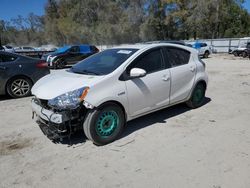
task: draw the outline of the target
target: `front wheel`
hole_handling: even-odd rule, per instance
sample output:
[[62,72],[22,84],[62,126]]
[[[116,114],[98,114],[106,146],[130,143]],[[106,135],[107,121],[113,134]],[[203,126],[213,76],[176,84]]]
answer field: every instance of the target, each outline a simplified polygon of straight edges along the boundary
[[197,108],[201,106],[202,106],[203,103],[205,98],[205,93],[206,89],[204,85],[200,83],[194,88],[194,89],[192,93],[191,97],[186,103],[188,107],[193,108]]
[[83,126],[84,132],[87,138],[97,145],[104,145],[112,142],[118,138],[118,137],[122,132],[124,127],[125,121],[125,119],[123,111],[119,106],[113,103],[108,103],[104,105],[103,105],[97,109],[95,109],[89,112],[86,116],[86,118],[83,124]]

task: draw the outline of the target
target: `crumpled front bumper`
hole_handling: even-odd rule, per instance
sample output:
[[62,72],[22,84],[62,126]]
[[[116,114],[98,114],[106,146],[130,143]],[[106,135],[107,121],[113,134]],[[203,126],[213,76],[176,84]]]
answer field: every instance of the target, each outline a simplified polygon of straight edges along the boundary
[[31,105],[32,107],[32,112],[36,114],[35,115],[44,120],[49,122],[57,124],[61,124],[69,120],[69,117],[65,114],[67,113],[62,113],[54,112],[51,110],[46,109],[41,106],[38,101],[38,99],[36,102],[36,99],[32,99]]
[[65,137],[69,137],[73,132],[81,127],[82,123],[81,124],[82,120],[83,119],[79,118],[79,113],[77,112],[76,111],[74,115],[72,111],[53,112],[55,111],[48,109],[47,109],[42,105],[38,99],[34,98],[33,98],[31,102],[33,118],[35,118],[38,124],[42,131],[49,139],[53,140],[60,139]]

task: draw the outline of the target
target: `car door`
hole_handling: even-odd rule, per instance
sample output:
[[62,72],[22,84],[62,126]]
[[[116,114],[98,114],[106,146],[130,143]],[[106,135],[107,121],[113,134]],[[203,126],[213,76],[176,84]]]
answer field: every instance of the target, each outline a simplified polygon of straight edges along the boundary
[[5,85],[9,78],[12,76],[13,64],[17,58],[14,56],[6,54],[0,54],[0,89],[2,92],[5,88]]
[[171,76],[171,87],[170,100],[170,104],[172,104],[185,100],[189,95],[193,86],[196,74],[196,65],[191,56],[190,52],[184,49],[175,47],[166,47],[165,50],[166,58],[171,66],[170,70]]
[[147,72],[146,76],[138,78],[131,79],[127,79],[125,82],[126,86],[129,105],[129,110],[130,116],[136,116],[147,112],[152,110],[169,104],[170,84],[170,73],[169,69],[166,69],[164,62],[163,53],[161,48],[156,48],[145,52],[132,62],[126,69],[126,74],[129,75],[130,70],[133,68],[139,68],[143,69]]

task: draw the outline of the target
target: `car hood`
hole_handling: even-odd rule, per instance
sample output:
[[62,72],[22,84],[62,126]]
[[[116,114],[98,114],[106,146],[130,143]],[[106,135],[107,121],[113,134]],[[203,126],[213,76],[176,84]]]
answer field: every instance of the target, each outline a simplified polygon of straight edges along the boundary
[[86,86],[90,87],[94,85],[104,78],[104,76],[99,76],[87,75],[72,73],[65,70],[58,73],[53,73],[46,76],[42,78],[37,82],[36,82],[31,91],[33,95],[34,95],[38,98],[46,100],[52,99],[63,94]]
[[239,47],[234,50],[236,50],[243,51],[247,49],[246,47]]

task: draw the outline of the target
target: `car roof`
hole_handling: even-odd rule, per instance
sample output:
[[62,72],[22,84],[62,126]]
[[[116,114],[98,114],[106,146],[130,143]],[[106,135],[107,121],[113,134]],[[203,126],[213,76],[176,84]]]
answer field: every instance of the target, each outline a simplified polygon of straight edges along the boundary
[[158,41],[149,41],[144,43],[148,44],[161,43],[167,43],[176,44],[185,45],[185,42],[184,41],[172,40],[160,40]]
[[93,46],[95,45],[85,44],[71,44],[69,45],[64,45],[61,47],[70,47],[77,46],[81,46],[88,47],[86,46],[91,47],[89,46]]
[[112,48],[110,49],[134,49],[141,50],[147,48],[159,47],[164,46],[179,47],[177,48],[188,49],[189,51],[193,51],[191,47],[178,44],[171,43],[165,42],[167,43],[160,42],[162,43],[148,43],[150,44],[144,43],[131,44],[125,45],[115,46]]
[[10,52],[4,51],[0,51],[0,54],[7,55],[12,55],[17,56],[17,54]]
[[0,55],[8,55],[13,56],[18,58],[18,57],[22,58],[31,59],[36,59],[28,56],[26,56],[19,54],[5,51],[0,51]]

